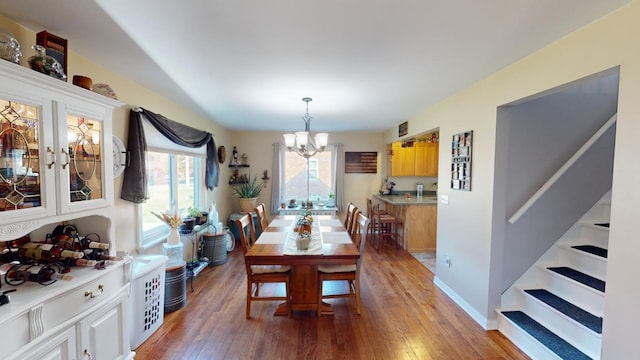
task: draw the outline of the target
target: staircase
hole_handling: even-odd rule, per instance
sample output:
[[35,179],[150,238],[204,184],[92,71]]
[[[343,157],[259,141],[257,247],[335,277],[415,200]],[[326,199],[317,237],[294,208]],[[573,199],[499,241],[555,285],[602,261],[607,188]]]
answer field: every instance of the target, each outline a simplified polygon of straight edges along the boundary
[[607,253],[609,228],[610,192],[597,203],[519,279],[502,296],[502,308],[498,310],[498,329],[533,359],[600,359],[602,334],[602,327],[606,282]]

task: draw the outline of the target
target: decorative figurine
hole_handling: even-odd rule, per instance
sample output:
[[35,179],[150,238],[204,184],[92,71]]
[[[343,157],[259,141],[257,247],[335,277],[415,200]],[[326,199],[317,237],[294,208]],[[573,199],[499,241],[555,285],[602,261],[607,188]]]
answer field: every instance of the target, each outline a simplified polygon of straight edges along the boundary
[[0,58],[14,63],[19,64],[22,53],[20,49],[20,45],[13,35],[0,31]]
[[234,146],[232,151],[233,163],[233,164],[237,165],[238,163],[238,152],[236,146]]

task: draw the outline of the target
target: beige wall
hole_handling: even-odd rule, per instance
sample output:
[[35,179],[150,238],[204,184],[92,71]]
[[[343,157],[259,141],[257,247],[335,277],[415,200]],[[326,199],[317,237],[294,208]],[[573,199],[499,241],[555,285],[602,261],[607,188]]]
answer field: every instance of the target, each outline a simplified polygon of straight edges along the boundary
[[[92,78],[94,83],[108,83],[114,90],[120,100],[128,105],[114,111],[113,132],[127,145],[129,108],[134,105],[138,105],[172,119],[215,134],[216,146],[225,145],[228,149],[230,136],[228,131],[210,119],[205,118],[198,114],[149,89],[143,87],[105,68],[99,66],[70,50],[68,57],[68,70],[67,75],[70,80],[75,75],[83,75]],[[136,205],[119,199],[122,183],[122,176],[115,180],[114,188],[116,196],[113,223],[115,227],[116,243],[117,250],[125,250],[136,255],[136,235],[138,226],[135,221]],[[0,28],[8,31],[14,35],[20,42],[23,54],[21,65],[28,66],[27,59],[34,53],[30,48],[35,42],[35,33],[15,23],[0,14]],[[222,214],[228,214],[230,210],[229,200],[226,195],[229,191],[227,181],[221,181],[221,186],[211,191],[207,191],[207,204],[214,200],[218,205],[218,211]],[[228,169],[221,167],[221,179],[227,179]],[[149,252],[160,252],[159,247]],[[70,49],[74,48],[70,43]]]
[[[378,174],[345,174],[345,202],[354,202],[359,208],[366,208],[366,198],[378,190],[381,184],[383,174],[386,174],[386,159],[384,155],[387,148],[382,141],[382,133],[329,133],[329,144],[343,143],[344,151],[379,151],[378,162]],[[240,154],[244,153],[248,155],[251,167],[251,176],[257,175],[261,179],[263,170],[267,170],[271,179],[273,172],[273,143],[284,143],[283,133],[265,132],[234,132],[233,141]],[[264,202],[270,209],[271,199],[271,182],[270,180],[259,198],[259,202]],[[304,125],[295,123],[292,126],[292,131]],[[234,209],[238,210],[237,201],[234,201]],[[228,177],[220,180],[228,181]]]
[[[613,187],[606,302],[603,337],[603,359],[621,359],[640,352],[634,329],[640,318],[640,281],[628,281],[640,251],[640,243],[631,234],[637,233],[637,206],[640,202],[640,188],[637,180],[640,176],[640,164],[635,157],[640,151],[640,118],[640,2],[635,2],[538,51],[409,119],[411,133],[415,134],[435,128],[440,128],[439,195],[448,196],[448,205],[439,204],[438,217],[437,284],[443,289],[483,326],[492,327],[496,309],[500,300],[499,284],[502,252],[492,241],[493,175],[495,151],[496,110],[498,106],[511,102],[616,66],[620,66],[620,87]],[[473,192],[451,191],[447,185],[450,180],[448,168],[451,159],[447,141],[453,134],[468,130],[474,130]],[[397,129],[395,125],[385,133],[383,142],[397,141]],[[452,267],[444,266],[444,255],[451,257]]]
[[[440,142],[439,193],[449,197],[448,205],[440,204],[438,211],[438,270],[436,283],[447,292],[478,322],[489,327],[495,316],[494,310],[499,304],[499,253],[492,242],[491,223],[495,142],[496,108],[501,105],[572,81],[615,66],[620,66],[620,90],[612,203],[606,307],[604,316],[603,359],[621,359],[640,352],[635,329],[640,317],[640,281],[629,281],[629,274],[636,274],[635,264],[640,253],[640,242],[636,240],[637,206],[640,202],[640,188],[637,183],[640,176],[640,164],[635,155],[639,153],[640,109],[640,3],[636,0],[624,8],[554,43],[409,119],[411,136],[439,127],[440,139],[448,139],[455,133],[474,129],[473,192],[454,191],[448,190],[450,157],[447,141]],[[184,114],[187,123],[209,129],[216,134],[217,145],[225,145],[229,150],[234,143],[249,156],[253,168],[260,172],[271,164],[271,143],[280,140],[280,134],[248,133],[230,133],[187,109],[106,70],[89,64],[72,52],[69,66],[74,74],[76,69],[96,79],[110,83],[124,102],[143,106],[177,120]],[[383,144],[397,141],[397,124],[390,124],[390,128],[385,134],[330,134],[330,142],[343,142],[346,151],[385,151]],[[362,206],[366,196],[379,188],[385,170],[375,175],[347,175],[346,198]],[[119,247],[131,248],[135,225],[132,221],[133,206],[117,200],[115,224]],[[221,174],[221,187],[213,191],[219,203],[222,218],[236,206],[226,182],[230,173],[225,165]],[[0,26],[14,33],[29,54],[28,47],[35,35],[0,17]],[[126,110],[116,112],[115,127],[116,135],[125,138]],[[452,267],[442,266],[444,254],[451,257]],[[121,184],[119,178],[115,183],[118,192]],[[262,196],[265,201],[269,200],[268,191]]]

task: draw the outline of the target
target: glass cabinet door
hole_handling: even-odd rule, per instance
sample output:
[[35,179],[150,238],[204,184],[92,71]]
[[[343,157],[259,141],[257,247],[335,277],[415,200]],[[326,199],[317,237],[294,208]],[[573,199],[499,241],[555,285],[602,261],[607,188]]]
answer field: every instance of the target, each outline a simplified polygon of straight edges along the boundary
[[42,183],[39,175],[42,171],[41,166],[48,166],[40,160],[39,136],[41,123],[38,114],[39,109],[36,107],[0,99],[0,211],[12,211],[27,208],[40,207],[42,203],[41,197],[43,192]]
[[102,162],[101,146],[102,138],[102,122],[98,120],[78,116],[68,115],[67,120],[68,163],[69,183],[69,199],[70,203],[86,201],[94,199],[102,199],[103,195]]

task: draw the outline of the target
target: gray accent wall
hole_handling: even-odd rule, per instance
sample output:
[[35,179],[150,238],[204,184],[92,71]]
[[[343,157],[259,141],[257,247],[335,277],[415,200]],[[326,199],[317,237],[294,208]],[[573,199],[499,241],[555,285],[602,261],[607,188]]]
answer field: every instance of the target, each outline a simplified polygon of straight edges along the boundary
[[615,68],[501,107],[497,111],[496,154],[496,173],[494,239],[502,237],[502,271],[501,292],[505,290],[517,279],[588,210],[611,188],[612,181],[615,132],[615,124],[513,225],[507,220],[617,111],[619,70]]

